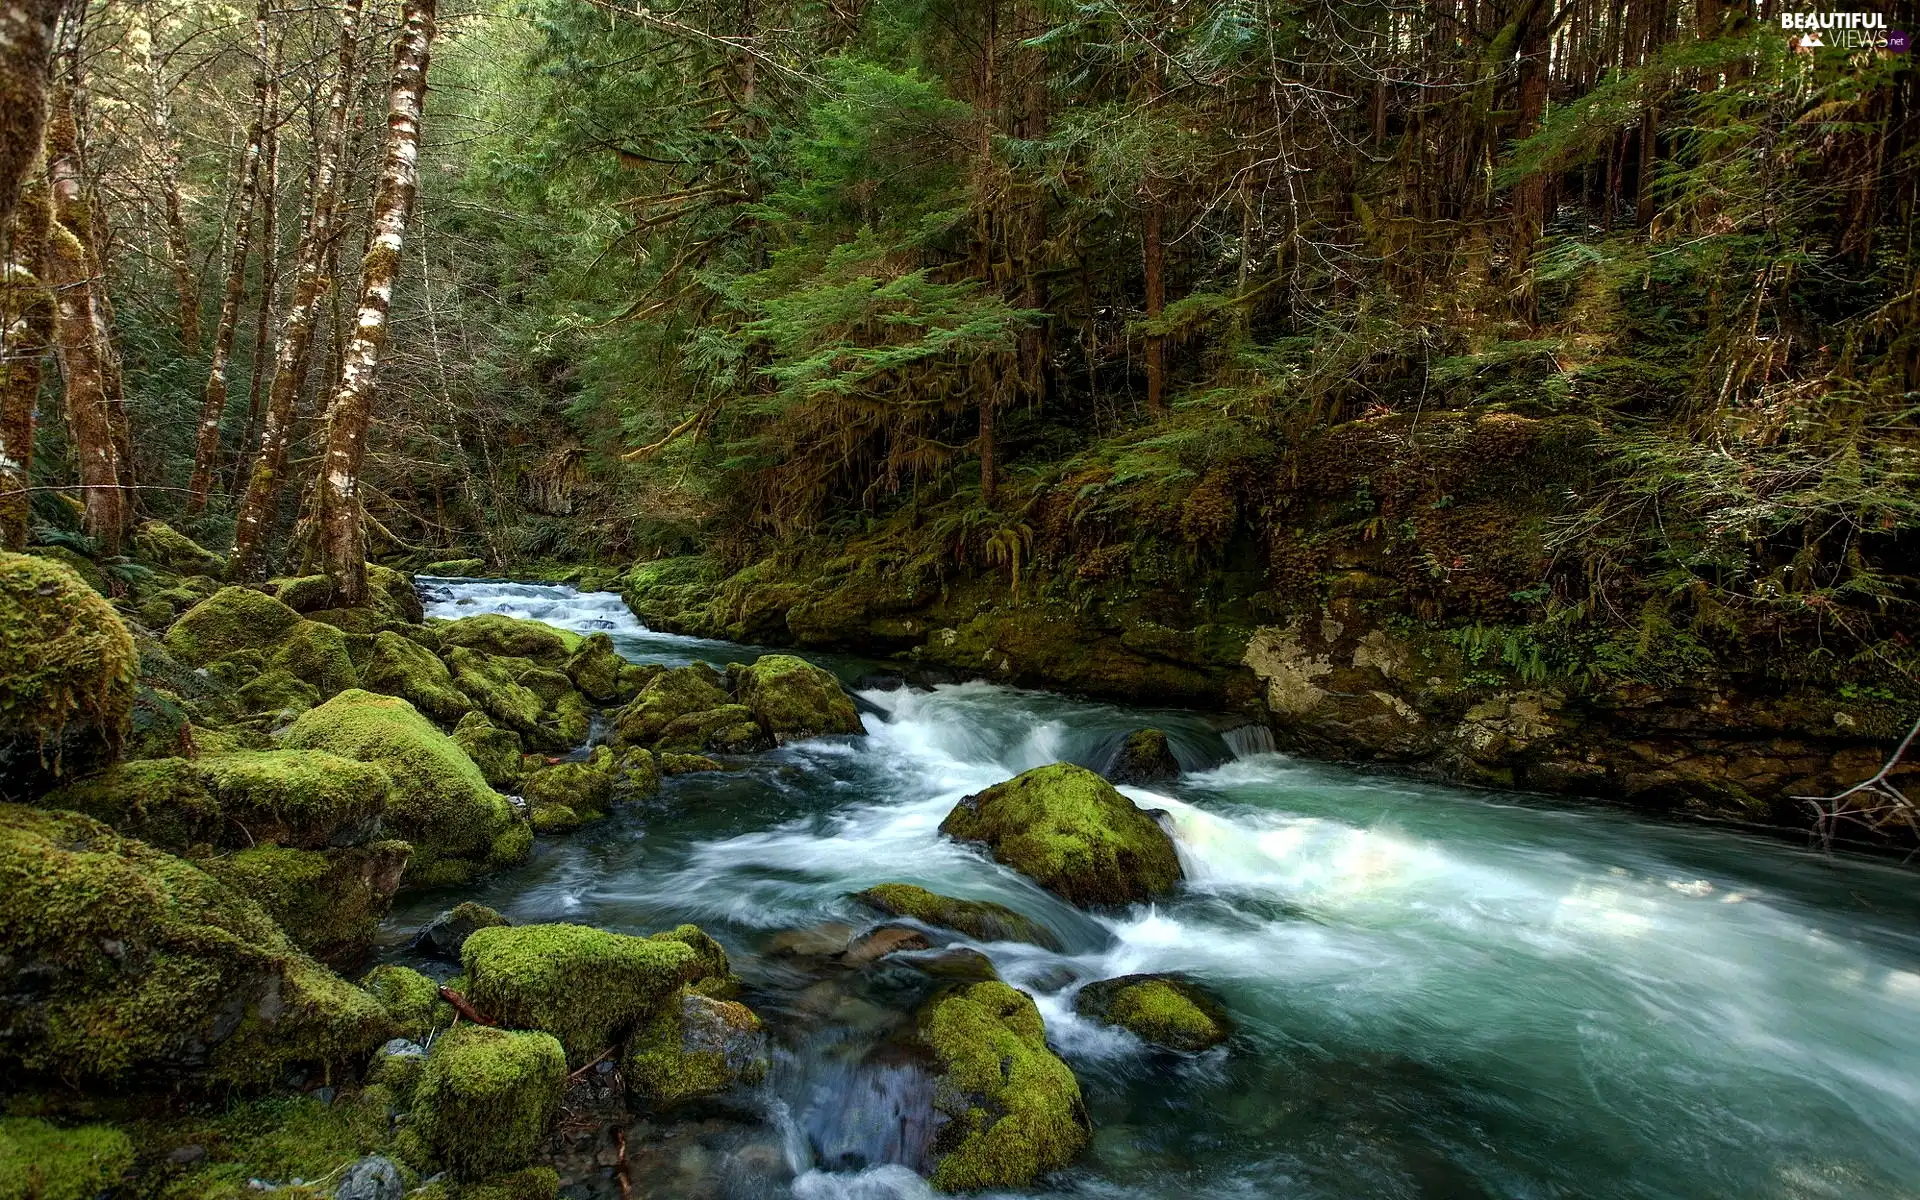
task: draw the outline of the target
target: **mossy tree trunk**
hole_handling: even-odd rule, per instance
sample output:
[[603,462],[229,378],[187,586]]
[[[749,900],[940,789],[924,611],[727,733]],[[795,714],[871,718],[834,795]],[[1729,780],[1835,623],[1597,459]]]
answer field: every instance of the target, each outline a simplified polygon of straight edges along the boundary
[[32,179],[23,190],[15,207],[4,277],[0,277],[0,548],[19,551],[26,543],[30,503],[30,484],[36,408],[45,355],[53,337],[53,298],[43,283],[50,212],[44,179]]
[[62,6],[60,0],[12,0],[0,5],[0,239],[7,239],[13,226],[13,213],[22,191],[40,158],[46,112],[46,90],[56,20]]
[[375,200],[374,233],[364,258],[358,315],[352,338],[344,353],[339,384],[328,407],[325,450],[314,492],[312,529],[316,539],[318,563],[332,581],[337,603],[356,606],[366,599],[365,516],[360,481],[370,423],[372,396],[389,331],[388,320],[407,223],[417,189],[420,131],[431,40],[434,32],[434,0],[405,0],[402,32],[396,45],[389,104],[386,159]]
[[339,168],[347,137],[349,109],[355,84],[361,0],[345,0],[342,7],[338,54],[325,131],[316,142],[308,217],[296,250],[293,282],[274,353],[274,371],[268,386],[258,448],[236,522],[235,542],[229,557],[229,578],[243,580],[261,575],[265,564],[263,541],[277,524],[287,449],[299,389],[305,377],[321,305],[332,285],[325,268],[333,244],[339,204]]
[[[254,87],[253,118],[239,175],[239,194],[227,273],[214,335],[212,356],[196,433],[195,461],[188,488],[187,511],[195,514],[204,509],[219,466],[222,424],[228,397],[227,372],[245,288],[253,225],[261,188],[263,146],[267,128],[272,71],[269,50],[271,8],[262,0],[255,15],[257,70]],[[272,246],[265,246],[265,253],[271,255]]]

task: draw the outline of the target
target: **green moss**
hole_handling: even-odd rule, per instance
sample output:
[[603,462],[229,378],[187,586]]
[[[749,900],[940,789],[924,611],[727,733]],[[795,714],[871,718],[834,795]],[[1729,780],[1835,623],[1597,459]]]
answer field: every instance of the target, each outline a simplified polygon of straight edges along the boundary
[[395,787],[386,820],[391,831],[414,844],[415,866],[425,873],[448,859],[499,866],[524,859],[531,835],[515,836],[519,822],[504,797],[492,789],[473,760],[450,738],[436,729],[405,700],[351,689],[299,718],[285,736],[285,744],[292,748],[324,750],[385,768]]
[[558,1194],[559,1175],[551,1167],[531,1167],[515,1172],[499,1175],[477,1182],[465,1184],[457,1189],[454,1200],[555,1200]]
[[565,762],[542,766],[526,775],[523,796],[537,809],[542,806],[564,806],[577,813],[582,821],[598,819],[605,816],[611,803],[613,784],[611,752],[600,746],[595,758],[582,762]]
[[503,791],[517,793],[524,782],[523,745],[518,734],[498,727],[481,712],[473,711],[462,717],[453,732],[453,739],[477,765],[490,785]]
[[135,1131],[144,1158],[163,1161],[168,1150],[184,1145],[199,1145],[207,1154],[206,1160],[169,1179],[164,1166],[141,1177],[140,1190],[164,1200],[238,1200],[259,1194],[248,1182],[256,1178],[286,1185],[296,1178],[308,1181],[308,1188],[276,1187],[277,1195],[324,1197],[321,1181],[329,1180],[366,1154],[388,1150],[390,1090],[383,1086],[371,1086],[342,1095],[330,1104],[303,1096],[236,1101],[214,1114],[177,1116],[162,1123],[145,1123]]
[[384,841],[358,846],[313,851],[266,844],[201,862],[204,870],[263,906],[296,945],[323,962],[334,965],[352,964],[363,959],[371,948],[379,924],[387,914],[412,850],[406,842]]
[[419,574],[431,577],[456,578],[473,578],[485,575],[486,565],[484,559],[474,558],[461,559],[444,560],[428,563],[419,569]]
[[765,1039],[759,1018],[742,1003],[712,997],[692,988],[682,990],[676,999],[660,1006],[635,1034],[623,1066],[628,1089],[655,1106],[665,1106],[725,1092],[736,1085],[754,1085],[764,1078],[768,1065]]
[[620,711],[614,719],[610,740],[616,747],[635,746],[653,746],[670,723],[685,715],[715,709],[729,703],[727,693],[720,687],[721,677],[703,663],[662,671],[653,677],[634,700]]
[[603,632],[587,636],[581,647],[566,661],[566,672],[576,687],[589,698],[600,703],[609,703],[622,698],[622,668],[627,665],[614,649],[611,638]]
[[323,573],[308,576],[281,578],[268,581],[266,587],[275,598],[292,609],[303,614],[327,608],[332,604],[334,588],[331,578]]
[[445,663],[425,647],[392,631],[382,631],[375,635],[372,650],[364,664],[362,675],[367,690],[405,698],[423,712],[441,721],[458,722],[473,708],[472,701],[457,687]]
[[167,632],[163,642],[171,655],[186,665],[197,667],[234,656],[238,651],[255,650],[271,655],[303,621],[297,612],[264,593],[245,587],[224,587],[183,614]]
[[1183,875],[1172,841],[1157,823],[1097,774],[1076,765],[1059,763],[1034,769],[961,801],[942,822],[941,831],[959,839],[984,843],[995,858],[1073,903],[1092,905],[1121,904],[1170,895]]
[[1175,1051],[1196,1052],[1224,1042],[1232,1033],[1232,1024],[1220,1002],[1189,982],[1172,976],[1134,975],[1088,984],[1075,998],[1075,1010],[1090,1019],[1123,1027],[1146,1041]]
[[201,1076],[237,1084],[272,1080],[291,1063],[332,1063],[357,1057],[390,1035],[390,1024],[377,1003],[297,950],[262,907],[184,860],[114,834],[107,827],[79,814],[0,805],[0,963],[33,964],[35,987],[7,989],[28,999],[10,1004],[7,1022],[13,1033],[0,1053],[34,1071],[56,1071],[68,1079],[113,1081],[135,1076]]
[[393,1021],[399,1035],[423,1044],[434,1030],[451,1023],[453,1009],[439,996],[438,986],[433,980],[413,969],[398,964],[385,964],[376,967],[361,980],[360,986],[379,1002]]
[[558,1036],[570,1055],[583,1062],[605,1048],[695,976],[699,969],[698,955],[685,944],[622,935],[578,925],[546,924],[477,930],[461,950],[471,1000],[480,1011],[508,1028],[541,1029]]
[[613,791],[612,798],[615,803],[626,803],[640,800],[658,793],[660,785],[661,769],[658,759],[647,749],[631,748],[621,751],[615,758],[612,768]]
[[1162,730],[1147,728],[1130,732],[1123,741],[1107,774],[1114,783],[1149,784],[1177,778],[1179,772],[1178,763],[1173,754],[1166,734]]
[[536,803],[531,806],[529,817],[535,833],[544,837],[571,832],[588,823],[589,818],[583,816],[570,806],[554,803]]
[[345,633],[330,625],[304,620],[290,630],[278,650],[269,657],[269,667],[282,668],[317,688],[322,699],[359,685],[358,673],[352,663]]
[[560,1043],[546,1032],[515,1032],[466,1024],[456,1027],[436,1041],[415,1091],[413,1110],[415,1128],[430,1153],[462,1180],[478,1180],[524,1166],[539,1149],[556,1114],[565,1085],[566,1059]]
[[584,641],[580,636],[536,621],[518,619],[499,614],[481,614],[440,625],[445,647],[464,647],[490,655],[529,658],[549,667],[563,667]]
[[90,1200],[119,1186],[123,1174],[133,1165],[133,1144],[124,1132],[102,1124],[63,1129],[32,1118],[0,1119],[0,1200]]
[[0,797],[25,798],[58,776],[85,773],[113,756],[128,731],[138,670],[134,640],[111,605],[67,568],[40,558],[0,552]]
[[746,705],[724,704],[715,708],[683,715],[669,722],[660,732],[653,747],[661,753],[750,753],[767,748],[771,741]]
[[134,529],[131,540],[135,557],[183,575],[200,575],[218,577],[225,574],[227,561],[221,556],[205,548],[161,521],[148,519]]
[[102,595],[109,595],[110,589],[97,563],[92,559],[64,546],[34,546],[26,552],[34,557],[59,563],[73,572],[92,590]]
[[550,726],[548,745],[556,749],[568,749],[583,745],[592,733],[592,707],[581,693],[570,688],[551,705],[544,715]]
[[234,705],[243,713],[290,719],[318,705],[323,697],[317,687],[283,667],[255,675],[242,684],[234,694]]
[[729,989],[737,990],[738,978],[732,974],[729,959],[722,944],[695,924],[683,924],[672,929],[649,935],[649,940],[657,942],[674,942],[685,946],[693,952],[693,965],[689,968],[687,979],[698,985],[717,984],[717,986],[701,988],[708,995],[719,995]]
[[857,708],[833,674],[793,655],[765,655],[751,665],[732,672],[737,700],[749,707],[754,718],[777,745],[814,736],[865,733]]
[[694,754],[662,753],[655,756],[660,766],[661,774],[665,776],[720,771],[727,769],[724,765],[707,756]]
[[1057,950],[1061,948],[1058,939],[1048,929],[1007,906],[992,902],[963,900],[937,894],[920,887],[903,883],[887,883],[857,893],[855,898],[891,915],[911,918],[930,925],[956,930],[983,941],[1019,941]]
[[947,1120],[936,1135],[933,1186],[945,1191],[1027,1187],[1043,1173],[1065,1166],[1088,1144],[1088,1127],[1079,1085],[1071,1070],[1046,1047],[1044,1024],[1031,998],[1003,983],[988,980],[937,998],[922,1011],[917,1028],[940,1068],[934,1106]]
[[410,576],[390,568],[370,563],[366,566],[366,573],[370,603],[375,610],[393,620],[410,625],[417,625],[424,620],[423,607]]
[[540,719],[546,705],[537,694],[518,683],[501,661],[471,649],[455,646],[448,655],[453,683],[494,721],[523,735],[540,736]]

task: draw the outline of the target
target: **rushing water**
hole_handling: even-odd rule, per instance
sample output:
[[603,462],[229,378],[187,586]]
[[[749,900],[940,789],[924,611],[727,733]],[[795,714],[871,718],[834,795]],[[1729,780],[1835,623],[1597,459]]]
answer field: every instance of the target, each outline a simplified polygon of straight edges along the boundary
[[[1053,1043],[1080,1075],[1096,1130],[1092,1150],[1043,1194],[1095,1197],[1920,1198],[1920,901],[1912,873],[1884,862],[1821,858],[1784,844],[1712,830],[1652,823],[1615,810],[1452,789],[1296,761],[1198,714],[1132,710],[978,683],[862,693],[870,736],[795,744],[736,771],[669,778],[658,800],[539,848],[532,863],[463,891],[520,921],[569,920],[638,933],[693,920],[725,941],[783,1047],[762,1103],[765,1127],[786,1165],[770,1176],[688,1168],[656,1175],[657,1194],[879,1198],[928,1195],[915,1175],[887,1162],[891,1113],[912,1103],[911,1086],[858,1059],[888,1022],[887,985],[814,983],[762,953],[771,934],[832,921],[871,923],[846,894],[889,879],[1014,906],[1060,933],[1064,953],[1011,944],[980,945],[1006,979],[1036,995]],[[1188,774],[1162,790],[1122,789],[1138,801],[1171,812],[1188,881],[1177,900],[1116,914],[1082,914],[936,830],[956,799],[1033,766],[1064,759],[1098,766],[1123,732],[1149,723],[1168,730]],[[1134,971],[1185,971],[1222,995],[1240,1027],[1228,1048],[1178,1063],[1074,1017],[1070,997],[1084,982]],[[612,595],[492,582],[427,581],[431,616],[503,611],[582,631],[606,630],[630,659],[665,663],[751,657],[741,646],[647,632]],[[416,898],[389,923],[394,944],[451,897]],[[862,664],[827,659],[849,681]]]

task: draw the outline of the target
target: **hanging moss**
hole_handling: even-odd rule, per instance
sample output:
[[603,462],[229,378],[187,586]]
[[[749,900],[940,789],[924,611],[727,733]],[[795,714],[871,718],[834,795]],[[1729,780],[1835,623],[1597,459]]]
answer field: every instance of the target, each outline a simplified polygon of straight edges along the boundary
[[437,730],[405,700],[351,689],[299,718],[285,736],[285,744],[293,748],[324,750],[381,766],[393,780],[394,789],[386,820],[390,831],[412,843],[416,857],[407,884],[423,886],[469,878],[476,871],[523,861],[531,848],[531,832],[514,814],[504,798],[491,788],[477,766],[451,738]]
[[382,841],[360,846],[322,850],[304,850],[266,844],[202,862],[203,870],[262,905],[294,944],[324,963],[337,966],[356,964],[370,952],[378,926],[390,909],[412,849],[403,841]]
[[138,1076],[201,1076],[213,1081],[251,1083],[274,1079],[291,1063],[332,1063],[354,1058],[391,1035],[391,1026],[377,1003],[297,950],[262,907],[184,860],[122,837],[81,814],[0,805],[0,965],[0,1005],[12,1034],[0,1051],[24,1068],[108,1082]]
[[1170,895],[1183,875],[1172,840],[1154,820],[1093,771],[1071,764],[1059,763],[1034,769],[961,801],[942,822],[941,831],[961,840],[983,842],[995,858],[1073,903],[1087,905],[1122,904]]
[[663,1005],[636,1031],[623,1066],[628,1089],[655,1106],[665,1106],[724,1093],[737,1085],[755,1085],[764,1078],[769,1065],[761,1020],[745,1004],[711,997],[689,987]]
[[90,1200],[117,1187],[134,1160],[133,1144],[123,1131],[98,1124],[63,1129],[36,1118],[0,1118],[0,1200]]
[[1190,1052],[1205,1050],[1229,1039],[1233,1026],[1222,1003],[1197,986],[1172,975],[1132,975],[1088,984],[1075,996],[1075,1011],[1092,1020],[1125,1028],[1144,1040],[1171,1050]]
[[59,777],[81,774],[98,766],[116,753],[128,730],[138,666],[133,639],[112,606],[68,569],[41,558],[0,552],[0,797],[26,799]]
[[479,1010],[508,1028],[545,1030],[557,1036],[576,1061],[589,1060],[694,977],[701,967],[695,951],[678,941],[654,941],[567,923],[480,929],[469,936],[461,953],[471,999]]
[[446,648],[463,647],[490,655],[528,658],[550,667],[563,667],[584,641],[580,636],[536,621],[518,619],[499,614],[481,614],[440,625]]
[[372,650],[361,671],[366,690],[402,697],[433,718],[448,722],[461,721],[472,709],[473,703],[455,684],[447,667],[435,654],[413,641],[389,630],[375,634]]
[[1030,997],[1003,983],[988,980],[937,998],[919,1014],[918,1034],[931,1051],[940,1072],[934,1105],[945,1121],[935,1136],[933,1186],[944,1191],[1029,1187],[1041,1174],[1065,1166],[1086,1147],[1090,1134],[1080,1089],[1071,1069],[1047,1048],[1043,1020]]
[[539,1149],[556,1114],[565,1085],[566,1059],[560,1043],[546,1032],[514,1032],[463,1023],[437,1039],[415,1091],[413,1114],[415,1130],[430,1154],[462,1180],[479,1180],[524,1166]]
[[887,883],[857,893],[854,898],[891,915],[906,917],[931,925],[956,930],[983,941],[1020,941],[1056,950],[1061,948],[1059,941],[1047,928],[1006,906],[992,902],[962,900],[937,894],[917,886],[903,883]]
[[737,699],[750,708],[753,716],[776,745],[817,736],[866,733],[856,706],[833,674],[793,655],[765,655],[746,667],[730,670]]

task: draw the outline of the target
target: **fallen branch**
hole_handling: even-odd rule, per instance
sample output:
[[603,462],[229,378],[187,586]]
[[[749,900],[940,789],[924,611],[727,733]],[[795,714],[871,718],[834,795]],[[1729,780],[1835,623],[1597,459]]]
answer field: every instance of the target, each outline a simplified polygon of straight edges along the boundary
[[570,1085],[581,1077],[590,1069],[606,1058],[613,1052],[611,1047],[602,1052],[586,1064],[570,1073],[566,1082]]
[[457,1014],[477,1024],[485,1026],[495,1026],[494,1022],[482,1016],[462,994],[444,985],[438,988],[438,995],[453,1007]]
[[[1893,784],[1890,778],[1920,734],[1920,719],[1916,721],[1879,771],[1867,779],[1833,795],[1792,797],[1809,805],[1815,815],[1815,830],[1825,850],[1830,852],[1837,826],[1843,821],[1852,821],[1876,832],[1883,832],[1888,824],[1901,823],[1920,836],[1920,808]],[[1866,806],[1853,798],[1871,796],[1881,802]]]
[[615,1174],[622,1200],[632,1200],[632,1188],[627,1169],[626,1135],[624,1129],[616,1128],[614,1132],[617,1149],[617,1158]]

